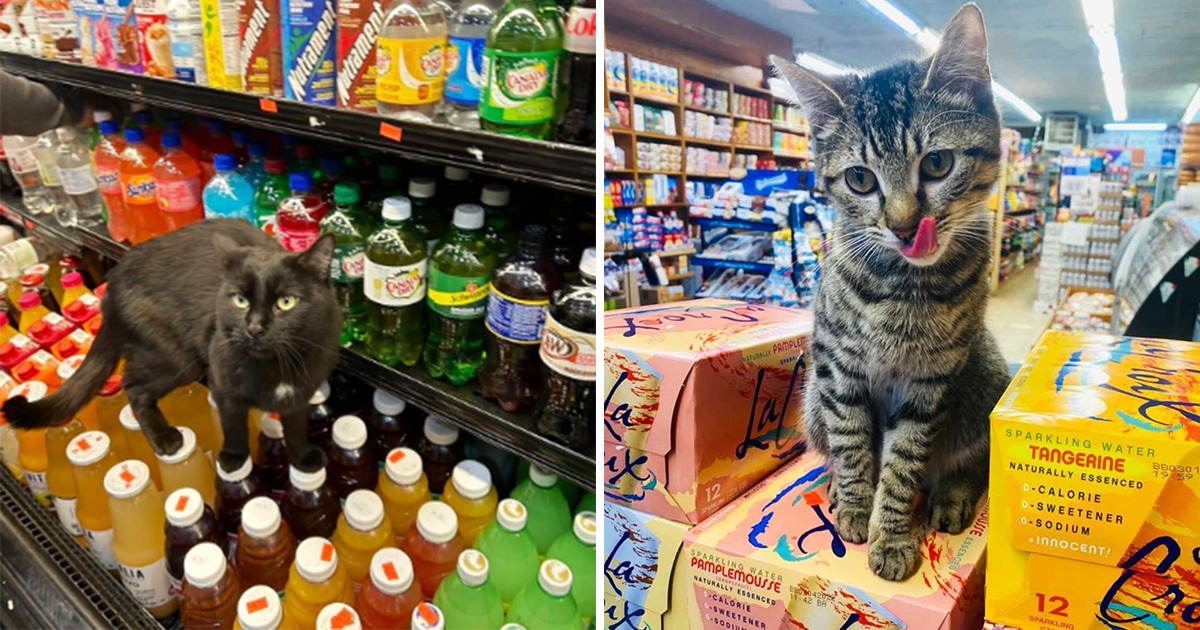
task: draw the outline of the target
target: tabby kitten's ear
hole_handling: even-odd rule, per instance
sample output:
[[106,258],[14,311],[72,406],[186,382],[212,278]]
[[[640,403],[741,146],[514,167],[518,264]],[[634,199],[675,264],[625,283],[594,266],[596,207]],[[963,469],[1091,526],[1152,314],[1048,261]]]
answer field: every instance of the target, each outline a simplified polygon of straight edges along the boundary
[[326,234],[317,240],[308,250],[297,255],[296,261],[300,268],[313,275],[323,280],[329,280],[331,273],[331,265],[335,249],[335,242],[333,234]]
[[778,74],[792,86],[806,115],[812,124],[818,127],[823,126],[831,120],[840,116],[846,105],[844,95],[849,93],[854,87],[850,75],[842,76],[827,76],[802,67],[781,57],[770,55],[769,60],[775,68]]
[[223,234],[218,233],[213,235],[213,243],[216,253],[224,268],[232,272],[236,270],[241,264],[250,249],[242,246],[233,239]]
[[987,38],[981,10],[973,2],[962,6],[950,21],[941,37],[939,48],[930,60],[923,88],[934,92],[942,90],[964,92],[974,96],[991,97],[991,78],[987,55]]

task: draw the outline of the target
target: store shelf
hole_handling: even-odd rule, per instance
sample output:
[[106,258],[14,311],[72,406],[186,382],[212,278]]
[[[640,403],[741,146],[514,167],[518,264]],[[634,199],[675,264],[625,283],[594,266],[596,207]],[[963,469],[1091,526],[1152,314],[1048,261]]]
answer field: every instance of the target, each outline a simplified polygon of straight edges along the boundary
[[632,95],[634,99],[649,101],[669,106],[678,106],[680,102],[658,95],[645,93],[633,92]]
[[732,116],[731,112],[684,104],[684,108],[688,110],[707,114],[715,116],[725,117],[728,118]]
[[690,204],[679,202],[672,202],[668,203],[641,203],[621,205],[614,205],[613,209],[627,209],[639,207],[686,207]]
[[756,262],[735,261],[697,257],[693,257],[690,261],[694,264],[702,267],[724,269],[735,269],[759,273],[769,273],[775,268],[772,264]]
[[782,228],[781,226],[774,223],[740,219],[706,218],[702,217],[691,217],[691,222],[696,225],[712,228],[723,228],[764,232],[774,232]]
[[595,148],[533,140],[453,127],[445,124],[408,122],[362,113],[283,100],[262,99],[258,96],[12,53],[1,52],[0,61],[6,72],[44,81],[91,89],[109,96],[230,120],[241,124],[382,151],[434,163],[452,165],[590,196],[594,195],[596,154]]
[[776,130],[797,135],[806,136],[808,135],[808,131],[804,129],[789,126],[778,122],[772,121],[772,125]]
[[688,144],[692,144],[708,146],[714,146],[728,150],[732,144],[728,141],[712,139],[688,137],[683,137],[684,141]]
[[695,272],[683,272],[685,273],[671,274],[667,274],[668,281],[676,281],[691,278],[695,276]]
[[737,119],[742,120],[767,124],[774,125],[774,121],[770,119],[766,118],[738,114],[734,114],[733,117]]
[[654,170],[642,169],[638,169],[637,172],[643,175],[663,175],[674,176],[678,177],[684,174],[678,171]]
[[773,149],[774,156],[778,157],[803,160],[807,161],[811,159],[810,155],[805,153],[785,151],[781,149]]
[[741,150],[759,152],[772,152],[774,147],[767,145],[757,145],[735,144],[733,146],[735,150]]
[[679,141],[683,139],[680,135],[672,135],[653,132],[639,131],[632,132],[640,139],[653,139],[658,140]]
[[63,228],[52,215],[36,215],[26,211],[17,199],[8,197],[6,192],[5,196],[0,196],[0,214],[15,223],[22,225],[27,230],[60,249],[77,254],[81,246],[72,230]]
[[729,178],[730,175],[728,171],[724,173],[706,173],[690,172],[686,172],[685,175],[690,178]]

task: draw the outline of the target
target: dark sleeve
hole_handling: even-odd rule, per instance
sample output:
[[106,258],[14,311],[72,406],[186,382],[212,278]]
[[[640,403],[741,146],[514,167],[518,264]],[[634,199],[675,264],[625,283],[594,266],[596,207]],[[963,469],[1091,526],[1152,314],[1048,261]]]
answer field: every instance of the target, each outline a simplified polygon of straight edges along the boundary
[[70,91],[52,88],[44,84],[9,74],[0,68],[0,134],[35,136],[46,131],[75,123],[82,115],[83,105]]

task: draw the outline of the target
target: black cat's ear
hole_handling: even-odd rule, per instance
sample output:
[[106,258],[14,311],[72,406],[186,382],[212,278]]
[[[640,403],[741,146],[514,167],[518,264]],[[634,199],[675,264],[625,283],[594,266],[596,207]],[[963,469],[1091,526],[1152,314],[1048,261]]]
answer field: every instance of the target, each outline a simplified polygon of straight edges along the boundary
[[233,239],[223,234],[218,233],[213,235],[213,245],[218,258],[226,269],[233,272],[241,263],[245,257],[247,249],[239,244]]
[[786,80],[796,93],[800,105],[811,124],[820,127],[841,115],[846,105],[846,96],[853,87],[852,79],[847,76],[834,76],[824,75],[800,66],[781,57],[770,55],[769,60],[781,77]]
[[331,273],[331,265],[335,249],[335,240],[333,234],[326,234],[317,240],[308,250],[297,255],[296,260],[299,266],[306,271],[324,280],[328,280]]
[[923,88],[934,92],[944,90],[957,91],[975,95],[990,95],[991,77],[987,54],[987,36],[981,11],[973,2],[962,6],[948,24],[941,37],[940,45],[930,60]]

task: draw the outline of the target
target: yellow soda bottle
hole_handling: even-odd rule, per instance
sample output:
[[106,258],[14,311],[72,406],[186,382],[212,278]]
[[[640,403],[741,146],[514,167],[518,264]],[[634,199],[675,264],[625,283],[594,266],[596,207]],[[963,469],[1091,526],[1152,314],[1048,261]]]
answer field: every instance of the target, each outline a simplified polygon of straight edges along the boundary
[[77,517],[77,491],[75,485],[73,469],[67,455],[67,447],[72,440],[85,431],[83,424],[77,419],[72,419],[68,423],[48,429],[46,435],[47,457],[47,487],[58,517],[64,529],[78,540],[82,546],[85,542],[84,533]]
[[392,526],[385,514],[383,500],[373,491],[360,489],[352,492],[347,497],[332,540],[335,546],[339,560],[344,566],[357,593],[368,574],[373,556],[379,550],[392,545],[394,541]]
[[402,447],[391,450],[385,460],[385,474],[380,476],[377,487],[377,493],[383,501],[385,512],[392,526],[395,545],[399,546],[415,522],[420,505],[432,500],[421,458],[418,453],[408,448]]
[[284,614],[292,628],[314,628],[321,609],[332,603],[353,604],[354,594],[349,578],[341,565],[334,545],[327,539],[320,537],[311,537],[304,540],[297,548],[295,561],[289,574],[284,597]]
[[451,483],[447,485],[441,499],[453,508],[458,516],[459,532],[468,547],[473,546],[475,541],[485,528],[496,520],[498,496],[493,486],[490,472],[486,466],[476,460],[464,460],[456,465],[451,476]]
[[171,583],[165,555],[165,517],[164,504],[160,494],[152,485],[149,466],[139,460],[125,460],[110,469],[105,475],[105,488],[108,493],[114,533],[113,552],[118,564],[122,581],[132,596],[156,619],[165,619],[177,611],[179,604],[177,597],[171,591]]
[[125,456],[129,459],[139,460],[147,465],[156,489],[161,490],[163,486],[158,458],[141,429],[130,405],[126,404],[121,410],[119,416],[126,449]]
[[[76,414],[76,418],[81,422],[86,430],[102,430],[99,424],[96,399],[92,399]],[[65,383],[79,368],[85,358],[85,355],[74,355],[63,360],[57,369],[58,378]]]
[[212,415],[207,401],[209,392],[201,383],[190,383],[175,390],[160,401],[160,408],[170,424],[176,427],[189,427],[195,434],[200,451],[211,460],[214,450],[218,448],[214,432]]
[[323,608],[317,617],[316,630],[362,630],[363,628],[359,615],[353,607],[340,603],[334,603]]
[[168,494],[182,488],[194,488],[199,492],[205,504],[215,509],[216,488],[215,471],[209,458],[199,450],[196,434],[188,427],[177,427],[183,439],[182,446],[172,455],[157,455],[163,486],[162,491]]
[[74,478],[77,495],[76,515],[83,530],[91,555],[107,570],[115,574],[118,567],[113,551],[113,529],[108,497],[104,487],[104,475],[120,461],[112,450],[111,438],[101,431],[89,431],[76,436],[69,444],[66,450],[67,457],[74,468]]
[[[51,504],[46,476],[48,466],[46,444],[46,429],[36,429],[32,430],[17,430],[18,446],[18,460],[29,490],[38,501],[48,508]],[[21,384],[11,390],[8,399],[24,395],[29,402],[35,402],[48,395],[48,386],[40,381],[30,381]]]
[[99,394],[94,400],[100,430],[106,433],[111,440],[111,447],[119,461],[130,457],[125,440],[125,431],[119,415],[128,402],[123,387],[123,382],[121,374],[114,374],[107,379]]
[[239,598],[237,617],[234,624],[234,630],[277,630],[282,627],[283,618],[282,605],[276,591],[265,585],[256,585],[247,589]]

